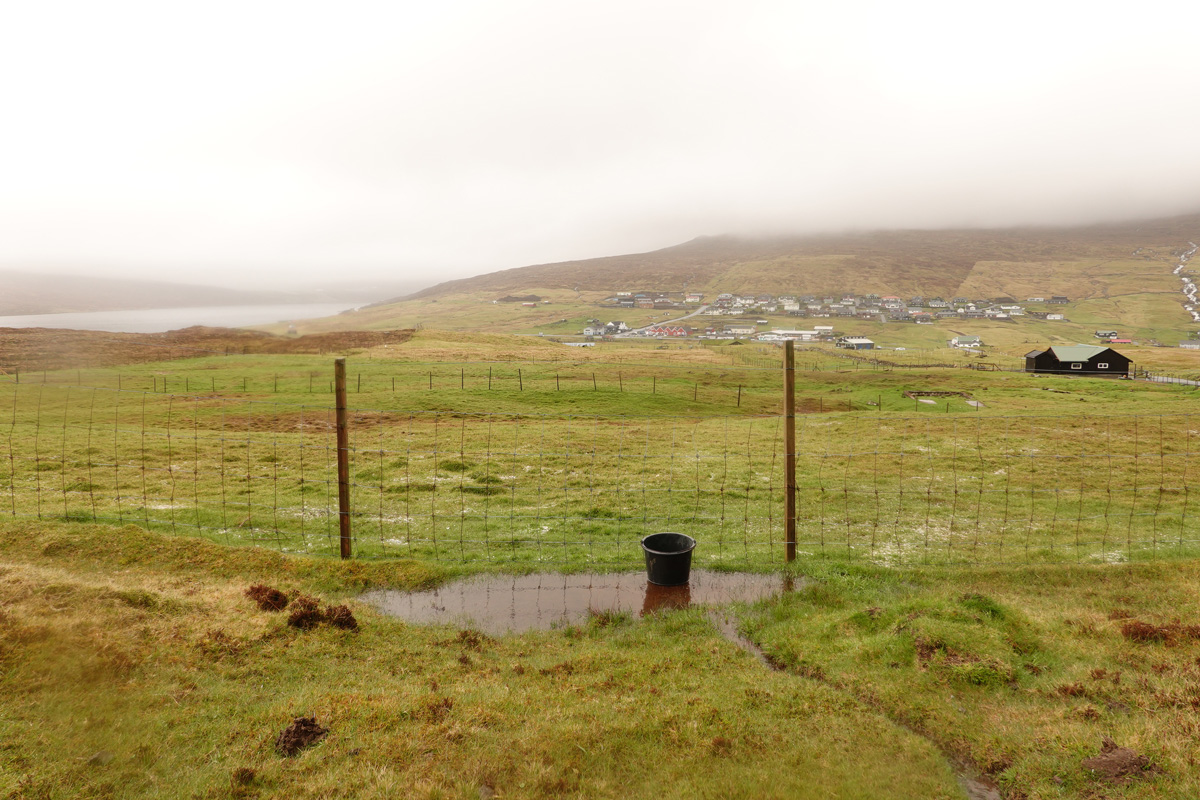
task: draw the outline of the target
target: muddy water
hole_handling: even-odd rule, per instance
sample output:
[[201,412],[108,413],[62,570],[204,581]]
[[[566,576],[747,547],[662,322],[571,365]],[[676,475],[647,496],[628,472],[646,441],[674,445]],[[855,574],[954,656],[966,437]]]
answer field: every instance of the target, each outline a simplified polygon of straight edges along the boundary
[[590,614],[598,612],[626,612],[639,616],[661,610],[759,600],[793,588],[781,575],[716,572],[693,569],[688,585],[672,587],[657,586],[646,581],[645,573],[587,574],[568,575],[544,573],[521,576],[488,575],[470,578],[423,592],[373,591],[360,598],[383,612],[410,622],[430,624],[445,623],[474,628],[493,635],[586,622]]

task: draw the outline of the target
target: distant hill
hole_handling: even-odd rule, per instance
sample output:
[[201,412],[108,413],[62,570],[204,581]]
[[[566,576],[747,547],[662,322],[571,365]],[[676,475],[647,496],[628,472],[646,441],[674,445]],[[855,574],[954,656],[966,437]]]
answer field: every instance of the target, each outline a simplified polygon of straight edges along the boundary
[[283,302],[284,293],[240,291],[220,288],[163,282],[10,271],[0,271],[0,314],[11,315],[124,310],[155,308],[238,305]]
[[847,292],[933,296],[1021,294],[1027,292],[1093,297],[1107,296],[1107,281],[1090,273],[1106,261],[1168,259],[1190,241],[1200,241],[1200,214],[1163,219],[1062,228],[882,231],[772,238],[704,237],[656,251],[515,268],[443,283],[386,303],[461,295],[522,295],[535,290],[558,289],[590,294],[634,290],[726,292],[813,293]]
[[195,307],[328,302],[360,302],[365,298],[384,296],[389,292],[410,291],[425,284],[411,281],[364,281],[334,284],[295,290],[241,290],[167,282],[0,270],[0,315],[14,315]]

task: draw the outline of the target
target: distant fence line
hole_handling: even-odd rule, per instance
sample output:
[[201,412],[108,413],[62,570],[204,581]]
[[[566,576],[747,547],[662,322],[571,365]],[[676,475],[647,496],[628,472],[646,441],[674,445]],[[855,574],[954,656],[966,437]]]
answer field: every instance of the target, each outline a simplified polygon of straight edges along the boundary
[[[697,563],[760,567],[782,561],[785,536],[785,425],[779,409],[736,409],[666,415],[555,411],[539,414],[470,410],[411,410],[350,406],[348,414],[353,550],[361,558],[402,556],[511,565],[586,563],[605,567],[637,564],[641,535],[675,529],[698,538]],[[885,413],[796,416],[796,548],[800,556],[850,558],[887,564],[1111,561],[1193,551],[1200,538],[1192,485],[1200,473],[1200,414],[1186,413],[1143,416],[1077,415],[916,414],[891,410]],[[291,552],[335,555],[339,550],[335,422],[332,404],[281,403],[246,397],[93,387],[22,382],[0,383],[0,512],[14,518],[130,523],[177,533],[198,533],[229,544],[257,544]],[[636,377],[641,394],[660,385],[643,375]],[[696,384],[697,394],[719,388]]]

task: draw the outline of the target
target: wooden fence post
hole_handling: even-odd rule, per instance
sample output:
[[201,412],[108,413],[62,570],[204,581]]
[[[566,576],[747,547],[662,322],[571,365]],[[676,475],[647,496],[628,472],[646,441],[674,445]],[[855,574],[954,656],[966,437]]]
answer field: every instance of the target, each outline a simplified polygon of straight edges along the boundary
[[340,555],[343,560],[351,557],[351,536],[349,466],[345,358],[339,357],[335,362],[335,391],[338,489],[340,545]]
[[795,430],[794,367],[794,341],[789,339],[785,342],[784,359],[784,405],[785,427],[785,534],[786,562],[795,561],[796,549],[796,484],[795,469],[796,465]]

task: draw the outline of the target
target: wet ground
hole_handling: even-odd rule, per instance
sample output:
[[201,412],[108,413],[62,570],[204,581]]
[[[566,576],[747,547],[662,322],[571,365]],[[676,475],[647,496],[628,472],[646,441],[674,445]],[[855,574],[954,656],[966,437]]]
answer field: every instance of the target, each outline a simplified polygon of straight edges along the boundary
[[[555,573],[542,573],[523,576],[488,575],[472,577],[424,592],[372,591],[359,598],[383,612],[417,624],[453,624],[495,635],[583,623],[594,613],[627,612],[639,617],[662,610],[699,606],[709,607],[708,617],[723,636],[771,669],[781,669],[758,646],[739,632],[737,619],[731,610],[718,608],[729,603],[753,601],[795,590],[804,580],[769,574],[729,573],[693,570],[687,585],[664,588],[647,582],[644,572],[566,575]],[[968,800],[1001,800],[997,785],[971,766],[948,757]]]
[[563,575],[551,572],[521,576],[501,575],[477,576],[423,592],[373,591],[360,598],[383,612],[410,622],[429,624],[454,624],[496,635],[582,623],[593,613],[625,612],[640,616],[660,610],[699,606],[717,606],[740,601],[754,601],[794,589],[793,580],[771,574],[730,573],[692,570],[688,585],[664,587],[648,583],[644,572]]

